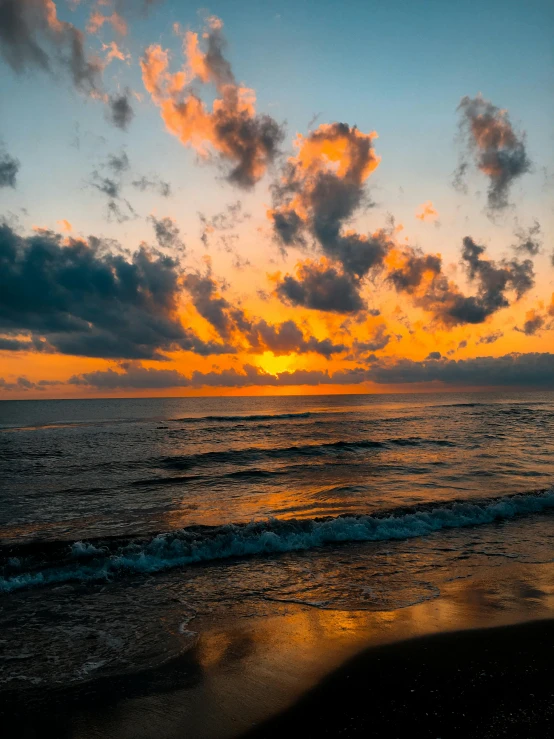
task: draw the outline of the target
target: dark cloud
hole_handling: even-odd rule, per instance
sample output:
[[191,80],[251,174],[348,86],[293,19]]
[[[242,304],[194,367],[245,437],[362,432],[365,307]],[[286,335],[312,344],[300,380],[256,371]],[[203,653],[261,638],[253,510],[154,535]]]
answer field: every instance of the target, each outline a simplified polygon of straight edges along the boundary
[[236,82],[231,67],[224,55],[225,44],[221,20],[212,16],[207,21],[207,28],[201,36],[189,31],[185,35],[184,47],[188,57],[187,62],[195,77],[196,88],[206,84],[213,84],[217,94],[210,111],[185,76],[173,75],[168,71],[168,53],[159,46],[153,45],[147,48],[141,60],[143,81],[154,102],[159,106],[167,129],[179,138],[183,144],[193,146],[203,155],[214,154],[218,163],[224,166],[227,181],[246,189],[251,188],[265,173],[279,152],[279,147],[284,137],[283,127],[268,115],[260,115],[255,112],[255,97],[252,91]]
[[209,322],[223,340],[236,348],[228,351],[242,350],[257,352],[270,351],[277,355],[314,352],[328,358],[335,354],[345,351],[347,347],[343,344],[335,344],[329,339],[320,340],[312,336],[306,338],[303,332],[295,322],[290,320],[277,324],[269,324],[264,320],[247,316],[241,307],[234,305],[221,294],[221,289],[209,270],[206,274],[190,273],[184,277],[184,287],[188,290],[194,306],[201,316]]
[[132,182],[132,186],[142,192],[149,191],[154,191],[163,197],[169,197],[171,194],[171,187],[170,183],[163,180],[156,176],[148,178],[148,177],[143,176]]
[[127,199],[122,196],[122,189],[123,185],[122,178],[124,173],[130,169],[130,162],[127,153],[123,151],[119,154],[110,154],[100,168],[110,171],[109,177],[102,174],[97,170],[93,170],[90,184],[97,190],[108,197],[106,208],[107,220],[122,223],[137,217],[135,210]]
[[361,279],[372,270],[380,268],[391,244],[388,232],[380,231],[372,235],[364,235],[345,228],[361,205],[368,202],[365,181],[378,162],[373,149],[373,134],[362,134],[357,128],[344,123],[322,124],[305,138],[300,138],[298,155],[286,163],[279,182],[272,186],[274,208],[269,214],[277,239],[284,246],[306,246],[308,237],[314,239],[326,256],[341,265],[344,271]]
[[183,349],[205,355],[222,351],[221,345],[202,342],[194,333],[182,325],[177,313],[181,287],[181,270],[176,260],[142,247],[131,256],[109,252],[102,240],[91,237],[88,242],[74,239],[65,242],[59,234],[44,231],[28,237],[21,237],[5,224],[0,226],[0,332],[9,336],[28,334],[43,338],[53,350],[66,354],[98,357],[164,359],[162,352]]
[[546,317],[534,311],[530,311],[526,318],[522,327],[515,327],[515,330],[523,333],[528,336],[534,336],[542,329],[545,327]]
[[110,200],[107,205],[107,220],[122,223],[137,217],[137,214],[129,202],[125,199],[123,199],[120,204],[114,200]]
[[220,293],[219,286],[209,270],[206,274],[190,273],[185,276],[183,283],[185,288],[189,293],[193,304],[200,315],[208,321],[222,338],[229,340],[232,334],[244,326],[246,320],[242,311],[231,305]]
[[26,376],[19,376],[14,382],[10,382],[1,377],[0,378],[0,390],[9,391],[25,391],[34,390],[43,391],[47,388],[53,386],[57,386],[65,384],[61,381],[53,380],[40,380],[37,382],[30,381]]
[[494,343],[498,340],[503,337],[503,332],[498,330],[491,333],[483,336],[478,339],[477,344],[490,344]]
[[158,244],[162,248],[168,249],[182,253],[185,251],[185,246],[180,236],[180,231],[175,222],[169,217],[157,218],[153,215],[148,217],[153,226]]
[[96,170],[92,176],[92,185],[100,192],[112,199],[118,199],[120,196],[120,190],[121,184],[113,179],[108,177],[102,177]]
[[70,378],[71,384],[88,385],[101,389],[127,388],[204,387],[232,387],[348,384],[353,385],[369,382],[385,385],[424,384],[434,384],[438,386],[511,387],[525,387],[554,388],[554,353],[509,354],[501,357],[483,357],[455,360],[436,356],[433,352],[428,359],[419,362],[407,359],[397,360],[370,358],[365,366],[334,372],[311,370],[300,370],[272,375],[257,367],[247,364],[240,368],[203,373],[197,370],[187,377],[174,370],[148,370],[135,363],[123,366],[121,372],[110,370],[94,372]]
[[[244,212],[241,201],[237,200],[236,202],[229,204],[220,212],[209,218],[204,214],[199,211],[198,215],[202,227],[201,240],[207,248],[210,235],[216,232],[226,231],[230,230],[251,217],[249,213]],[[225,242],[224,235],[221,239]]]
[[[475,163],[479,170],[489,178],[488,206],[491,211],[507,208],[510,185],[519,177],[531,170],[531,163],[526,150],[524,136],[515,132],[513,128],[507,112],[478,96],[474,98],[464,97],[457,108],[461,114],[460,130],[466,141],[469,151],[473,154]],[[462,169],[458,172],[462,178],[466,168],[466,162],[462,162]]]
[[352,348],[355,354],[362,354],[370,352],[376,352],[386,347],[389,343],[392,337],[387,331],[385,324],[379,324],[371,337],[364,341],[354,341]]
[[84,40],[83,33],[70,23],[61,21],[57,17],[55,4],[50,0],[3,0],[0,4],[0,53],[16,73],[37,69],[55,74],[59,69],[69,73],[74,86],[80,91],[89,94],[98,94],[100,87],[101,65],[98,61],[87,58],[84,49]]
[[476,286],[476,295],[465,296],[454,283],[450,282],[444,273],[440,256],[423,254],[420,250],[408,247],[397,251],[395,265],[386,277],[398,291],[411,295],[415,305],[434,314],[435,318],[445,325],[482,323],[499,310],[510,305],[506,292],[513,292],[517,301],[534,286],[534,271],[532,261],[528,259],[521,261],[514,259],[499,262],[483,259],[486,248],[476,243],[471,237],[464,237],[461,258],[468,281]]
[[130,162],[127,154],[124,150],[119,154],[109,154],[106,161],[106,165],[114,174],[119,175],[126,171],[130,169]]
[[288,274],[278,283],[275,291],[278,297],[286,303],[317,310],[341,313],[350,313],[359,311],[364,309],[365,305],[360,295],[360,281],[350,274],[343,272],[331,265],[307,261],[297,266],[296,277]]
[[526,254],[530,256],[535,256],[540,253],[542,245],[541,228],[539,221],[535,220],[532,226],[525,230],[520,228],[515,231],[515,236],[517,241],[512,247],[518,252]]
[[429,353],[426,359],[427,360],[440,360],[442,356],[440,352],[436,351],[434,351]]
[[[319,290],[315,290],[318,300],[310,300],[315,282],[310,278],[310,286],[304,284],[311,276],[307,273],[302,280],[287,275],[277,293],[288,302],[313,307],[317,304],[319,310],[346,312],[361,310],[364,306],[360,293],[363,278],[381,271],[392,244],[389,231],[381,230],[371,234],[361,234],[347,227],[362,205],[369,203],[365,182],[379,161],[373,150],[373,134],[363,134],[356,128],[343,123],[321,124],[305,137],[298,137],[298,154],[287,161],[279,179],[272,187],[273,209],[268,213],[277,240],[283,250],[290,246],[305,249],[312,241],[331,263],[328,268],[325,283],[332,296],[331,300],[319,299]],[[315,277],[319,284],[323,281],[323,269],[317,269]],[[335,299],[337,291],[343,296]],[[312,266],[307,272],[315,273]]]
[[108,102],[108,118],[114,125],[122,130],[127,130],[134,116],[134,111],[131,105],[129,91],[127,91],[122,94],[110,96]]
[[252,350],[260,352],[268,350],[278,356],[293,353],[305,353],[312,352],[320,354],[328,359],[333,355],[343,352],[348,348],[343,344],[335,344],[328,338],[321,340],[312,336],[306,339],[302,331],[293,320],[289,320],[277,325],[270,325],[264,319],[253,322],[246,334]]
[[28,350],[32,346],[31,342],[27,341],[23,341],[16,339],[0,338],[0,351],[17,351]]
[[518,354],[514,353],[499,357],[481,357],[455,360],[443,359],[418,362],[407,359],[400,360],[393,364],[381,360],[372,364],[367,371],[366,379],[383,384],[426,383],[435,382],[453,385],[478,386],[509,386],[554,387],[554,354],[542,353]]
[[68,380],[69,384],[92,387],[105,390],[118,389],[156,389],[176,387],[185,387],[190,385],[190,379],[176,370],[146,368],[137,362],[120,364],[120,372],[112,369],[95,371],[73,376]]
[[7,152],[3,152],[0,145],[0,188],[9,187],[15,188],[17,175],[20,167],[20,161],[11,156]]

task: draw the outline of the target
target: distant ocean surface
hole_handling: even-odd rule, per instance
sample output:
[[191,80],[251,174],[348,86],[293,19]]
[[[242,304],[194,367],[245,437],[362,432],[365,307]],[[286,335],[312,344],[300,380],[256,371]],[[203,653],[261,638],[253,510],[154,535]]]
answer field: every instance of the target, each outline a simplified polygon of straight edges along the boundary
[[194,621],[230,611],[244,615],[269,613],[276,603],[299,603],[317,608],[392,610],[438,596],[443,582],[507,561],[548,562],[554,558],[554,393],[523,392],[419,395],[13,401],[0,402],[0,630],[7,667],[0,678],[0,688],[65,684],[152,666],[188,648],[195,637]]

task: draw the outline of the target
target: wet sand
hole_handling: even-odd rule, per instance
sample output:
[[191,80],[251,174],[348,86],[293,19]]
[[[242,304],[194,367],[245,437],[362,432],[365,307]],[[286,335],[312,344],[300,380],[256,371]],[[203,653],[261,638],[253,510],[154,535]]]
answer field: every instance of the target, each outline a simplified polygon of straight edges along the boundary
[[479,580],[457,580],[443,585],[440,597],[398,611],[338,611],[281,603],[271,604],[271,615],[230,614],[225,621],[194,620],[189,626],[199,634],[194,649],[157,669],[89,683],[69,690],[60,686],[50,691],[18,688],[0,697],[2,736],[8,738],[106,739],[231,739],[238,736],[273,737],[287,732],[293,736],[355,736],[396,737],[419,736],[443,739],[450,737],[541,737],[550,735],[553,699],[554,591],[554,565],[511,565],[489,569]]
[[554,620],[520,625],[436,635],[369,649],[332,674],[285,713],[244,735],[244,739],[269,739],[286,736],[321,737],[357,736],[374,737],[484,738],[516,737],[537,739],[554,736]]

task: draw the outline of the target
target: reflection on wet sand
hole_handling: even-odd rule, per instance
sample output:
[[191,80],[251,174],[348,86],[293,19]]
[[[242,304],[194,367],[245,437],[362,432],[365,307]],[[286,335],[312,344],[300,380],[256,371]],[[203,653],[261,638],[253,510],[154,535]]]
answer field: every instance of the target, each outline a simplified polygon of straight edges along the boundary
[[88,739],[99,736],[116,736],[121,739],[156,738],[222,739],[236,736],[290,705],[304,692],[355,653],[365,648],[429,633],[494,626],[554,616],[554,564],[541,565],[512,565],[495,569],[478,581],[458,580],[445,584],[441,597],[410,607],[388,612],[336,611],[282,604],[274,616],[229,618],[225,624],[199,620],[193,626],[200,634],[197,644],[181,664],[196,677],[187,686],[158,692],[145,696],[124,698],[109,709],[96,706],[94,714],[80,710],[75,712],[69,736],[75,739]]

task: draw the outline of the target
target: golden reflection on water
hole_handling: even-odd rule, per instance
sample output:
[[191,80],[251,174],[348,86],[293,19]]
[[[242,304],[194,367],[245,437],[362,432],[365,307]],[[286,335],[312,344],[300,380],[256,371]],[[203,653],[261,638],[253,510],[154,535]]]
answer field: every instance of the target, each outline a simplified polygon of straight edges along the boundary
[[241,715],[258,715],[260,721],[289,704],[323,677],[357,652],[368,647],[436,632],[485,627],[554,616],[554,564],[536,566],[518,565],[496,570],[478,582],[461,580],[447,584],[441,597],[408,608],[381,612],[324,610],[315,608],[287,607],[277,616],[239,620],[224,627],[202,630],[194,655],[204,675],[204,696],[217,696],[217,705],[204,706],[207,723],[205,736],[232,736],[241,725]]
[[[486,627],[554,616],[554,567],[553,563],[542,565],[512,565],[488,569],[479,580],[459,579],[444,586],[440,597],[407,608],[380,612],[325,610],[289,604],[275,604],[274,616],[236,616],[230,611],[225,622],[199,618],[190,624],[199,634],[197,644],[188,655],[182,669],[197,677],[188,687],[119,702],[116,710],[99,718],[103,736],[116,736],[120,739],[155,736],[145,728],[144,715],[156,715],[155,735],[175,739],[190,736],[196,739],[232,739],[290,705],[303,693],[355,654],[369,647],[436,632]],[[91,733],[77,720],[72,739],[90,739]]]

